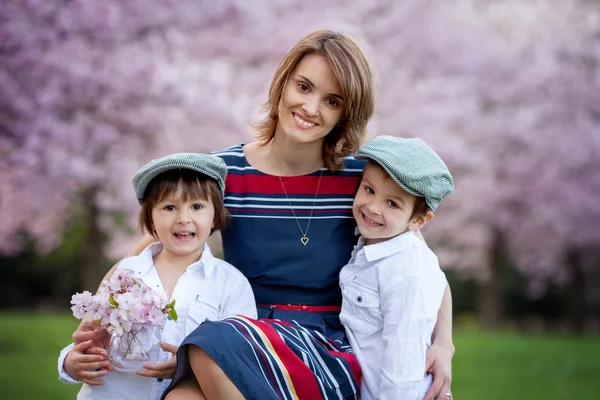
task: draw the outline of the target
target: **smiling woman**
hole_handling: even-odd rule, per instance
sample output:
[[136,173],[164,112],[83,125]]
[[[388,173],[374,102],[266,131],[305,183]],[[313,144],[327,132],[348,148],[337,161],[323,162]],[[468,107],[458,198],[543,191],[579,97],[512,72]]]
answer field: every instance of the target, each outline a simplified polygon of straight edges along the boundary
[[[299,143],[311,145],[309,150],[303,145],[304,150],[309,153],[319,155],[317,163],[310,168],[307,163],[303,163],[306,171],[293,171],[297,174],[312,172],[324,164],[331,170],[341,169],[344,157],[356,151],[365,139],[367,124],[374,111],[374,101],[373,78],[370,66],[361,49],[350,37],[329,31],[317,31],[308,35],[296,44],[283,59],[276,71],[269,90],[269,99],[265,106],[268,112],[268,116],[255,127],[259,143],[263,145],[268,144],[275,139],[283,141],[282,132],[293,136],[291,126],[308,129],[310,133],[304,132]],[[274,166],[270,172],[276,173],[285,172]]]
[[288,140],[298,143],[315,143],[321,147],[325,137],[332,131],[341,118],[343,111],[342,107],[343,99],[340,86],[333,74],[325,58],[317,55],[308,55],[298,64],[291,78],[286,85],[279,107],[279,123],[275,133],[275,137],[285,135],[281,140]]

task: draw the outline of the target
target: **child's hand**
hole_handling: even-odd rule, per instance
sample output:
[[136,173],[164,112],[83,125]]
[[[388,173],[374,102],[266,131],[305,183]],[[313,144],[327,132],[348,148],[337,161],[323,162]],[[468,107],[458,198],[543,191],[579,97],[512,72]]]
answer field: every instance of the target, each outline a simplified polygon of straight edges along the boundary
[[86,318],[79,325],[76,330],[73,334],[73,343],[78,344],[85,342],[89,340],[94,340],[94,347],[106,348],[110,339],[110,335],[106,329],[102,328],[98,322],[90,320]]
[[143,366],[144,370],[137,371],[136,374],[146,377],[156,378],[169,379],[173,378],[175,372],[176,366],[176,353],[179,347],[163,342],[159,342],[162,349],[172,354],[172,357],[168,360],[164,362],[153,364],[144,364]]
[[113,367],[107,359],[106,350],[93,346],[93,341],[89,340],[78,344],[69,352],[64,362],[64,371],[74,379],[92,385],[96,386],[104,384],[104,381],[94,379],[104,376],[108,371],[112,371]]

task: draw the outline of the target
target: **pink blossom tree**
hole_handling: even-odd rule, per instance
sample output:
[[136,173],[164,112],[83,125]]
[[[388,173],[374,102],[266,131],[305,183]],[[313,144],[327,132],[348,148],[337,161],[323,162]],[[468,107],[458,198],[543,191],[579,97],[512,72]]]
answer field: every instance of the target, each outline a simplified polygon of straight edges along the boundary
[[581,304],[584,295],[582,280],[584,269],[598,262],[600,238],[595,226],[600,219],[600,210],[595,204],[600,192],[600,182],[594,172],[600,163],[598,129],[598,8],[589,4],[549,2],[528,3],[507,2],[474,6],[474,2],[462,2],[463,9],[453,4],[452,8],[419,6],[411,10],[420,16],[400,24],[408,37],[419,38],[391,51],[390,60],[402,60],[400,69],[390,62],[387,81],[402,82],[402,86],[387,86],[379,99],[385,109],[378,121],[383,127],[398,126],[399,134],[421,136],[430,142],[448,162],[456,177],[457,190],[443,205],[429,233],[445,265],[457,267],[464,273],[478,278],[482,284],[482,310],[489,323],[497,323],[501,314],[499,297],[502,268],[511,262],[530,280],[531,294],[541,294],[549,282],[574,285],[579,298],[573,304]]
[[[369,130],[373,133],[424,137],[448,163],[456,178],[456,192],[444,202],[434,223],[424,232],[446,266],[478,278],[488,294],[498,290],[498,271],[506,255],[531,280],[533,292],[540,292],[548,281],[573,282],[575,259],[584,267],[600,240],[595,224],[600,218],[595,202],[600,192],[597,174],[599,143],[598,134],[598,6],[584,1],[488,2],[461,0],[446,4],[434,1],[321,2],[313,1],[260,2],[228,1],[213,3],[168,1],[149,3],[140,1],[15,1],[0,10],[0,121],[0,183],[3,188],[0,199],[0,252],[18,251],[21,231],[36,239],[40,250],[58,245],[76,204],[86,206],[90,266],[105,254],[118,258],[130,251],[137,207],[130,185],[131,176],[147,159],[176,151],[210,151],[249,139],[248,122],[258,118],[275,65],[300,36],[315,29],[328,28],[348,32],[357,38],[373,63],[377,84],[377,110]],[[102,268],[95,263],[85,287],[92,288]],[[499,314],[491,300],[486,315]],[[124,225],[116,225],[114,215],[124,215]],[[102,238],[106,234],[112,239],[108,247]]]

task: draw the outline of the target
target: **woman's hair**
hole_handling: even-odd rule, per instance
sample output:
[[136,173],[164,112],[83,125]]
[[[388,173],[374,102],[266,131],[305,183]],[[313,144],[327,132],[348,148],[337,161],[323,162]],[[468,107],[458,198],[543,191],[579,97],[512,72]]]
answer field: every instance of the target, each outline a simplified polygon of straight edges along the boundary
[[341,120],[325,138],[323,148],[323,158],[326,165],[330,170],[337,170],[343,167],[343,157],[357,151],[367,135],[366,127],[374,111],[374,95],[373,78],[371,68],[364,54],[355,41],[346,35],[327,30],[319,30],[308,35],[299,41],[287,54],[278,67],[272,80],[269,92],[269,99],[265,104],[265,110],[268,114],[266,118],[255,126],[257,137],[265,142],[273,141],[278,120],[278,107],[284,90],[293,71],[305,55],[314,54],[324,57],[341,87],[344,100]]
[[152,211],[155,205],[163,201],[174,194],[181,188],[184,202],[190,199],[202,199],[211,201],[214,208],[214,225],[211,234],[215,231],[223,229],[227,224],[229,217],[228,211],[224,206],[222,193],[216,181],[204,175],[194,171],[186,169],[174,169],[162,173],[156,176],[148,185],[145,192],[139,216],[139,225],[141,229],[146,231],[156,237],[153,226]]

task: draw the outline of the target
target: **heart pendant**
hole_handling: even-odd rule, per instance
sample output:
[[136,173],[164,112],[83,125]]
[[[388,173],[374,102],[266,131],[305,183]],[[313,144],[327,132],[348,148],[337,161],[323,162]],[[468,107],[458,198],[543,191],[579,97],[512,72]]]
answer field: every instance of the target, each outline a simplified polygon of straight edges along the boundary
[[304,246],[306,246],[309,240],[310,239],[306,236],[302,236],[300,240]]

